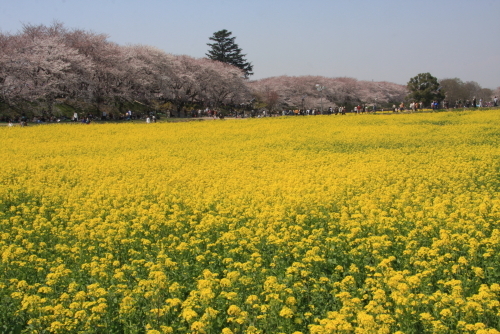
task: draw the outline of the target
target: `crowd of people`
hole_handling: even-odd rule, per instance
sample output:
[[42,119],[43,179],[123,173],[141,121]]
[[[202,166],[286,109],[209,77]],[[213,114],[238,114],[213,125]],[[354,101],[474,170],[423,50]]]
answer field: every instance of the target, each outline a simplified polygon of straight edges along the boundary
[[463,100],[459,99],[455,101],[452,107],[448,100],[444,100],[440,103],[439,101],[433,101],[430,107],[434,110],[442,108],[442,109],[459,108],[471,108],[494,107],[498,107],[498,97],[496,96],[490,101],[484,101],[481,97],[478,101],[476,97],[470,100],[469,99]]
[[[204,109],[194,109],[183,114],[187,117],[198,118],[209,117],[215,119],[223,119],[224,117],[243,118],[256,118],[276,116],[339,115],[344,115],[348,113],[362,114],[367,113],[372,113],[378,110],[384,111],[383,108],[378,109],[375,104],[369,105],[363,105],[359,104],[351,108],[344,106],[329,107],[325,110],[319,109],[288,109],[269,111],[264,109],[260,110],[242,111],[232,110],[225,112],[208,108]],[[115,114],[111,113],[103,112],[100,117],[90,113],[82,113],[74,112],[73,116],[70,120],[53,116],[47,117],[40,116],[29,119],[23,116],[8,120],[8,126],[13,126],[17,124],[21,126],[27,126],[28,122],[37,124],[46,123],[58,123],[62,121],[70,121],[76,123],[89,124],[94,121],[98,120],[103,121],[122,121],[143,120],[147,123],[156,123],[160,118],[160,114],[153,112],[149,112],[135,113],[130,110],[124,113]],[[490,102],[484,102],[483,99],[461,100],[457,100],[452,107],[448,100],[439,101],[435,100],[430,103],[430,109],[435,110],[439,109],[464,108],[497,107],[499,104],[497,95]],[[408,106],[402,101],[398,107],[395,103],[392,107],[392,112],[415,112],[424,108],[424,104],[420,102],[411,102]],[[163,115],[168,118],[176,116],[173,112],[168,111]],[[177,112],[177,117],[181,117],[180,112]]]
[[[455,101],[455,103],[454,107],[457,108],[461,108],[482,107],[497,107],[498,105],[498,98],[499,97],[495,96],[492,101],[485,102],[483,99],[479,99],[479,102],[475,97],[471,100],[463,100],[465,101],[459,100],[461,99]],[[444,100],[445,104],[444,108],[448,110],[449,106],[448,101]]]

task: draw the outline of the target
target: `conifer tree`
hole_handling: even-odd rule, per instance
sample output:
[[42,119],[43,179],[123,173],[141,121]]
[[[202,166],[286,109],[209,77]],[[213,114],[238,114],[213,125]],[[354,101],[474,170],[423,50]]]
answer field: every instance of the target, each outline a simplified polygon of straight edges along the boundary
[[208,38],[215,43],[207,43],[210,49],[206,55],[209,59],[215,60],[233,65],[243,70],[246,79],[253,74],[253,65],[244,58],[247,54],[241,54],[242,50],[235,42],[235,37],[230,37],[232,33],[225,29],[223,29],[214,33],[212,37]]

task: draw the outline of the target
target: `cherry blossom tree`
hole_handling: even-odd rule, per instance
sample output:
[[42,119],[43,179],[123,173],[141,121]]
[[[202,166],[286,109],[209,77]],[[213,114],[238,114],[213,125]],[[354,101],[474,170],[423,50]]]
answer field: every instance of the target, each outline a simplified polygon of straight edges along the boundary
[[88,81],[93,71],[93,66],[89,59],[81,55],[75,50],[65,45],[63,40],[55,33],[45,34],[39,30],[29,30],[26,34],[12,38],[10,45],[3,49],[0,59],[2,71],[0,83],[2,87],[2,95],[5,101],[11,103],[22,100],[31,101],[45,101],[48,106],[48,111],[50,114],[55,99],[70,97],[79,97],[84,83]]
[[20,41],[20,37],[7,34],[0,33],[0,101],[7,104],[12,104],[12,102],[18,95],[18,90],[21,88],[12,74],[12,67],[19,67],[20,65],[16,64],[17,61],[14,57],[15,50]]
[[91,80],[87,88],[88,98],[99,111],[103,104],[117,104],[119,105],[125,101],[133,101],[133,81],[130,57],[125,48],[107,40],[107,35],[103,34],[97,34],[80,30],[75,30],[65,34],[65,40],[67,45],[77,50],[78,53],[90,59],[93,65],[93,72]]
[[146,103],[152,99],[153,99],[155,91],[157,91],[156,85],[157,79],[157,71],[154,64],[155,50],[147,46],[137,45],[132,46],[122,47],[124,59],[128,68],[126,79],[129,85],[130,92],[128,97],[131,99],[138,100],[142,103]]
[[167,82],[170,98],[176,107],[178,115],[179,116],[186,104],[190,102],[194,102],[200,91],[200,82],[196,79],[201,69],[200,64],[195,58],[184,55],[174,56],[173,63],[172,74]]
[[207,102],[209,102],[214,108],[218,108],[223,104],[230,104],[234,105],[239,104],[245,100],[250,96],[243,77],[242,70],[234,66],[222,62],[205,59],[206,60],[201,60],[203,64],[203,80],[201,83],[202,87],[200,87]]

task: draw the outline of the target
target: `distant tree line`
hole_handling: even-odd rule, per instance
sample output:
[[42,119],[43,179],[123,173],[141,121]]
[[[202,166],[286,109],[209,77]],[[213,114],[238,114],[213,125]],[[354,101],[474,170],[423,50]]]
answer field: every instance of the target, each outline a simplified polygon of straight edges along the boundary
[[357,105],[364,105],[386,107],[394,103],[398,103],[404,99],[408,93],[406,86],[393,83],[385,82],[362,81],[347,77],[335,78],[330,78],[319,76],[279,76],[253,81],[248,84],[260,105],[271,111],[283,108],[314,109],[325,109],[335,106],[343,106],[350,110]]
[[[387,82],[359,81],[352,78],[328,78],[320,76],[284,76],[253,80],[247,79],[252,73],[253,65],[247,61],[228,30],[217,31],[210,39],[208,58],[196,58],[185,55],[172,55],[154,47],[143,45],[122,46],[110,41],[106,35],[78,29],[68,29],[63,24],[56,22],[49,26],[27,24],[16,34],[0,33],[0,117],[43,116],[70,114],[74,111],[88,112],[99,116],[104,113],[123,114],[131,108],[139,108],[143,110],[170,111],[176,116],[186,115],[194,109],[216,109],[221,111],[265,109],[272,113],[284,109],[316,109],[334,106],[376,105],[381,108],[413,98],[411,87]],[[495,92],[482,88],[475,82],[462,82],[458,79],[444,79],[439,82],[440,88],[449,100],[472,98],[490,98]]]

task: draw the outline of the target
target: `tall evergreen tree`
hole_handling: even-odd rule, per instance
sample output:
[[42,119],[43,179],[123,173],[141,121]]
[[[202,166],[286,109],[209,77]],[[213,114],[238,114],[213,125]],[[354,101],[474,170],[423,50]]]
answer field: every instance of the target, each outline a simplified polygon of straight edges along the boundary
[[229,37],[233,34],[225,29],[213,33],[213,37],[208,38],[215,43],[206,43],[211,49],[205,55],[210,59],[230,64],[243,70],[246,78],[253,74],[253,65],[243,57],[247,55],[241,53],[242,49],[235,42],[235,37]]

